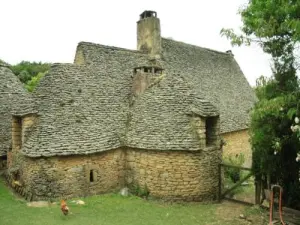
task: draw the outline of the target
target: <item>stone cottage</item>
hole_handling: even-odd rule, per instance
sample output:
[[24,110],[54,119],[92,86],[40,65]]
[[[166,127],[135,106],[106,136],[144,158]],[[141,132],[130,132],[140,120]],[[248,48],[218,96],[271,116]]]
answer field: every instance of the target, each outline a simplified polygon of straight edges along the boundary
[[140,16],[137,26],[137,51],[85,42],[78,43],[74,64],[54,64],[48,74],[42,79],[33,96],[35,105],[30,113],[12,116],[12,160],[9,160],[8,179],[18,184],[21,193],[30,199],[65,198],[98,194],[118,190],[125,186],[147,188],[152,196],[172,200],[199,201],[210,201],[216,199],[218,191],[218,165],[221,159],[220,133],[228,140],[246,136],[248,117],[248,110],[252,107],[255,97],[250,87],[231,53],[225,53],[199,47],[160,37],[160,22],[155,11],[145,11]]
[[11,66],[0,59],[0,170],[7,168],[7,158],[11,156],[12,145],[11,136],[12,138],[11,127],[11,122],[12,114],[19,115],[21,116],[33,111],[33,107],[31,98],[28,94],[23,87],[23,84],[19,80],[12,72],[9,68]]

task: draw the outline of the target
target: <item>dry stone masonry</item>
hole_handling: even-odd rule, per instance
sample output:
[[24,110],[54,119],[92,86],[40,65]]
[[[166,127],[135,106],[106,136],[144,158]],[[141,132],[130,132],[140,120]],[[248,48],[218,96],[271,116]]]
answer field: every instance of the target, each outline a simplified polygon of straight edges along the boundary
[[12,135],[11,122],[12,114],[19,115],[25,115],[30,112],[34,112],[34,107],[32,99],[23,87],[22,83],[19,80],[12,72],[9,67],[11,66],[0,59],[0,122],[0,170],[6,168],[7,158],[7,153],[11,152],[12,146]]
[[141,14],[137,26],[138,35],[137,51],[84,42],[78,44],[73,64],[54,64],[42,80],[33,95],[25,100],[29,106],[4,111],[12,116],[12,139],[12,151],[7,154],[8,160],[7,179],[29,200],[38,200],[92,195],[115,191],[127,187],[147,187],[151,196],[168,200],[201,201],[213,201],[217,197],[218,175],[218,165],[221,161],[221,150],[220,137],[221,133],[247,128],[248,112],[255,100],[252,90],[231,54],[214,51],[160,37],[160,23],[155,11],[146,11]]

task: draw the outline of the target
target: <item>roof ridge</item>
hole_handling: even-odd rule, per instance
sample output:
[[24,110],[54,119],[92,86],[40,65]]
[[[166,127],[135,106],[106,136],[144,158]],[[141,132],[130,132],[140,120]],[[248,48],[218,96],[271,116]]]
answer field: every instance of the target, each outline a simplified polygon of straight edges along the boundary
[[84,45],[93,46],[100,47],[108,49],[117,50],[132,52],[143,54],[146,54],[144,53],[143,52],[138,50],[130,49],[119,47],[107,45],[105,45],[97,43],[89,42],[82,41],[78,43],[77,47],[82,46],[80,45]]
[[0,67],[10,67],[10,64],[9,64],[4,61],[0,59]]
[[233,55],[225,52],[224,52],[212,49],[199,46],[192,44],[187,43],[182,41],[175,40],[168,38],[162,37],[162,39],[169,41],[171,41],[179,43],[185,45],[191,46],[197,48],[202,49],[213,52],[220,54],[227,55],[227,56],[231,56]]

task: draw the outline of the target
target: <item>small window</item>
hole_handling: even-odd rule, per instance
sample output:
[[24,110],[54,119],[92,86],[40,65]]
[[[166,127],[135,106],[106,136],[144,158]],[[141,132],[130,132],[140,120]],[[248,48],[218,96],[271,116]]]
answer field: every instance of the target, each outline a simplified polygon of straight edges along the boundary
[[0,156],[0,159],[3,160],[7,160],[7,155],[2,155],[4,156]]
[[208,117],[206,120],[205,126],[206,128],[206,145],[208,146],[215,145],[217,141],[218,137],[218,117]]
[[89,173],[90,181],[90,182],[94,182],[94,171],[92,170],[90,170],[90,175]]
[[12,176],[13,174],[13,178],[15,181],[19,181],[20,179],[20,174],[18,169],[16,172],[13,172]]

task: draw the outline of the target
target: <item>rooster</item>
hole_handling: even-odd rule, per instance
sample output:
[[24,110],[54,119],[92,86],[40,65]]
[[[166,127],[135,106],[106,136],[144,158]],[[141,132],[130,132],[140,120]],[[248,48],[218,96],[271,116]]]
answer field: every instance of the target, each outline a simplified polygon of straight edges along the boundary
[[63,200],[61,200],[61,211],[62,211],[64,215],[68,215],[69,211],[69,209],[65,201]]

